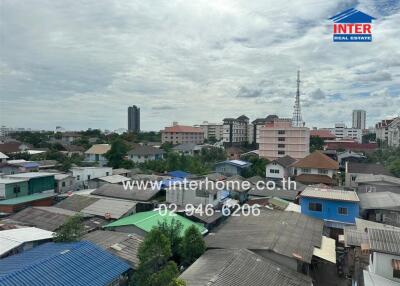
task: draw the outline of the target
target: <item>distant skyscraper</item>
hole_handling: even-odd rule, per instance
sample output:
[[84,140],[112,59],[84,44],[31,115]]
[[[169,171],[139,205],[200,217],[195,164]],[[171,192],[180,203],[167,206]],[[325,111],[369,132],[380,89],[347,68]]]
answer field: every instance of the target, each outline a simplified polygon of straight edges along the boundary
[[358,129],[365,129],[366,127],[366,111],[364,110],[353,110],[352,119],[352,127]]
[[300,71],[298,71],[297,74],[297,89],[295,103],[294,107],[294,111],[292,121],[292,126],[295,127],[303,127],[304,125],[301,114],[300,99]]
[[128,132],[140,132],[140,108],[139,108],[135,105],[128,107]]

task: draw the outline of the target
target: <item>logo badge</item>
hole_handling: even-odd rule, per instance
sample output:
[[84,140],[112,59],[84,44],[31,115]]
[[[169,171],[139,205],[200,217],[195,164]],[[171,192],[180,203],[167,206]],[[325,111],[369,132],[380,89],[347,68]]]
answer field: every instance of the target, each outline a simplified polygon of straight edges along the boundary
[[377,19],[373,17],[353,8],[336,15],[329,19],[334,21],[333,30],[333,42],[372,42],[372,20]]

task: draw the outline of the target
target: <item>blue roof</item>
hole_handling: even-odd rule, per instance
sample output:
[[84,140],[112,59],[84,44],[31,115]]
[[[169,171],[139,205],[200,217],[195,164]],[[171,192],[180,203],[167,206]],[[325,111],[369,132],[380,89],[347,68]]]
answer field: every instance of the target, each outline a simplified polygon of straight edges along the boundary
[[225,161],[219,162],[214,165],[218,165],[225,164],[236,166],[234,167],[245,168],[246,168],[252,165],[252,163],[246,161],[240,160],[227,160]]
[[181,182],[185,179],[177,177],[176,177],[175,178],[167,179],[168,180],[163,180],[161,183],[161,188],[168,188],[175,185],[173,184],[176,182]]
[[334,16],[329,19],[333,20],[336,23],[370,23],[377,18],[375,18],[371,16],[353,8],[351,8]]
[[190,175],[192,174],[179,170],[174,170],[176,171],[172,171],[168,173],[169,176],[177,178],[185,178],[189,176]]
[[34,162],[27,162],[22,164],[21,165],[25,168],[38,168],[40,165],[38,163]]
[[44,244],[22,253],[5,258],[0,261],[0,285],[4,286],[25,285],[35,286],[50,285],[65,285],[88,286],[107,285],[122,274],[130,269],[130,266],[119,258],[91,243],[86,241],[72,243],[48,243]]

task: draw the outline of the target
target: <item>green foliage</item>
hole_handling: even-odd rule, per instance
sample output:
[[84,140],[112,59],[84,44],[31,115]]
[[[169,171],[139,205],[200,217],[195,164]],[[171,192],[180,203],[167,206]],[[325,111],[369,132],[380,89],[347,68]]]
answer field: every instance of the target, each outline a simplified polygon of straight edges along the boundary
[[190,265],[205,252],[206,248],[206,246],[202,235],[198,229],[194,226],[192,224],[185,232],[182,242],[182,258],[185,265]]
[[37,148],[41,148],[48,147],[48,143],[47,142],[52,134],[54,133],[50,132],[36,132],[24,131],[26,132],[21,132],[10,134],[11,137],[21,142],[27,143],[32,145]]
[[400,177],[400,147],[396,148],[386,148],[380,149],[371,154],[367,154],[368,160],[369,162],[374,163],[378,163],[382,164],[392,172],[395,176]]
[[244,159],[253,164],[250,167],[242,172],[242,176],[246,178],[248,178],[254,176],[258,176],[265,177],[265,168],[266,166],[269,162],[270,161],[264,158],[259,158],[255,156],[249,156]]
[[182,237],[181,235],[183,227],[181,223],[178,220],[172,219],[170,224],[165,219],[163,222],[159,222],[158,227],[159,230],[169,239],[171,246],[172,255],[172,259],[178,262],[180,261],[180,250],[182,241]]
[[167,285],[170,286],[185,286],[187,285],[185,281],[182,279],[178,278],[175,278],[171,281],[172,282]]
[[129,149],[128,145],[121,139],[119,138],[115,140],[114,140],[111,145],[111,149],[105,154],[105,156],[108,160],[108,165],[114,168],[120,168],[121,164]]
[[83,235],[84,231],[83,220],[82,216],[78,214],[71,217],[67,219],[67,220],[58,230],[55,234],[54,237],[54,241],[57,242],[72,242],[79,241]]
[[317,150],[323,150],[324,142],[324,141],[321,137],[317,136],[311,136],[310,139],[310,153],[311,153]]
[[376,140],[376,133],[369,133],[362,136],[362,143],[364,143],[375,142]]
[[[174,280],[179,275],[179,271],[175,262],[173,261],[168,261],[166,265],[161,268],[158,272],[154,273],[148,277],[148,284],[146,285],[157,286],[163,286],[171,284]],[[143,284],[138,284],[141,285]]]
[[[173,264],[168,264],[168,261],[172,255],[170,241],[159,229],[155,228],[148,233],[138,249],[139,266],[133,278],[132,285],[146,286],[161,285],[167,285],[176,277],[178,272],[175,272],[173,268]],[[165,284],[152,284],[154,283],[158,283],[161,281]],[[175,273],[175,275],[171,275],[171,273]]]

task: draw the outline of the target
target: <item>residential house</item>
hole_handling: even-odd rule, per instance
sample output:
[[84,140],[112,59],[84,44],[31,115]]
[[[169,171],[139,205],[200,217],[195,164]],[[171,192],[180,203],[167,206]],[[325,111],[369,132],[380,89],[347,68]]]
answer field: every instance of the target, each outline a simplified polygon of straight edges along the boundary
[[99,188],[101,186],[105,184],[124,184],[124,182],[131,181],[131,178],[126,177],[121,175],[111,175],[109,176],[101,177],[93,179],[92,178],[89,182],[88,180],[88,188],[91,189]]
[[0,143],[0,152],[1,152],[5,154],[11,154],[24,152],[31,148],[32,146],[29,144],[19,142],[9,141],[11,142]]
[[166,202],[175,204],[183,207],[189,204],[196,206],[201,205],[205,206],[207,205],[211,205],[215,207],[220,203],[222,196],[222,192],[215,188],[211,188],[211,186],[206,186],[205,181],[196,181],[198,188],[196,189],[189,187],[191,182],[189,180],[185,185],[179,182],[175,184],[172,182],[170,187],[166,188]]
[[275,180],[286,178],[292,176],[293,172],[292,171],[291,165],[297,161],[293,158],[288,155],[285,156],[272,161],[266,165],[266,177],[270,179],[277,179]]
[[136,163],[141,163],[152,160],[159,160],[163,159],[164,151],[164,150],[157,148],[145,145],[140,145],[131,150],[127,153],[128,157],[128,159]]
[[25,172],[35,172],[39,170],[39,166],[41,166],[37,163],[32,161],[27,161],[23,159],[20,159],[16,160],[9,160],[7,163],[7,164],[12,165],[18,168],[18,173]]
[[29,194],[28,181],[28,179],[22,178],[14,178],[0,177],[0,199],[7,199],[14,198],[20,196],[24,196]]
[[[259,216],[231,216],[220,225],[216,230],[205,237],[206,244],[209,249],[246,249],[250,250],[266,259],[272,260],[286,268],[305,274],[310,274],[311,269],[310,266],[312,262],[318,264],[317,260],[312,259],[315,255],[314,248],[324,248],[322,242],[323,221],[295,212],[287,211],[271,210],[261,207]],[[335,248],[325,251],[330,256],[335,255]]]
[[0,153],[0,163],[6,163],[8,158],[10,158],[8,156],[1,152]]
[[186,231],[189,227],[194,226],[203,234],[207,234],[207,230],[202,224],[195,223],[188,219],[182,216],[166,210],[159,209],[159,210],[148,211],[144,212],[137,213],[127,217],[120,219],[105,226],[106,229],[111,230],[128,233],[133,233],[144,237],[144,236],[160,223],[165,222],[169,223],[173,220],[180,222],[182,226],[181,235]]
[[0,259],[31,249],[35,247],[44,243],[49,242],[53,240],[53,232],[48,231],[33,227],[23,227],[25,228],[20,228],[5,230],[0,231]]
[[362,154],[372,153],[378,149],[379,148],[377,143],[358,143],[351,139],[352,140],[326,140],[325,143],[324,148],[327,150],[344,150],[364,153]]
[[389,125],[388,128],[388,146],[391,147],[395,148],[400,146],[400,117],[398,117],[394,119],[393,120]]
[[357,187],[357,185],[356,180],[358,176],[363,175],[384,175],[391,176],[391,174],[383,165],[374,163],[363,163],[351,162],[347,162],[345,166],[345,186],[350,188],[353,187]]
[[44,192],[46,193],[35,193],[30,195],[26,195],[9,199],[4,200],[0,200],[0,213],[6,214],[10,214],[15,213],[28,207],[35,206],[41,207],[48,206],[53,206],[54,202],[55,193],[50,193]]
[[54,175],[56,184],[55,191],[55,192],[59,194],[66,193],[75,189],[75,178],[70,174],[57,173]]
[[400,226],[400,194],[389,192],[369,192],[367,193],[360,193],[359,195],[360,201],[361,215],[366,219],[373,221],[395,226]]
[[86,151],[85,152],[85,160],[86,162],[95,163],[99,165],[100,166],[105,166],[108,162],[109,161],[105,158],[105,154],[111,149],[111,145],[109,144],[95,144]]
[[360,174],[362,175],[358,175],[355,181],[356,189],[357,193],[374,192],[391,192],[395,193],[400,194],[400,178],[392,176],[382,175],[364,174]]
[[83,155],[85,150],[84,147],[78,145],[64,144],[63,145],[63,149],[64,147],[65,151],[59,151],[69,157],[70,157],[74,155]]
[[274,187],[268,185],[263,188],[259,188],[255,187],[251,188],[248,193],[249,199],[266,198],[271,198],[275,197],[283,199],[287,201],[294,202],[298,200],[298,194],[304,190],[307,186],[300,183],[292,181],[290,185],[286,183],[284,188],[282,181],[276,181]]
[[82,238],[82,240],[89,241],[95,244],[105,250],[117,256],[129,264],[133,269],[137,269],[139,264],[138,251],[140,245],[143,241],[143,237],[131,233],[129,234],[120,232],[112,231],[97,230],[86,234]]
[[161,130],[161,137],[162,143],[170,143],[175,145],[178,144],[188,143],[201,144],[204,142],[204,131],[199,127],[186,126],[182,125],[178,125],[178,123],[174,122],[172,127],[165,127],[164,130]]
[[246,115],[242,115],[237,118],[227,118],[223,119],[223,140],[224,146],[238,146],[243,144],[249,141],[249,119]]
[[76,188],[86,188],[89,186],[89,182],[90,180],[102,177],[110,176],[112,173],[112,168],[110,167],[72,167],[71,169],[72,175],[75,179]]
[[44,172],[30,172],[26,173],[21,173],[9,175],[5,176],[8,178],[15,179],[24,179],[28,180],[28,194],[31,194],[45,192],[54,192],[55,186],[56,185],[55,180],[55,175],[54,173]]
[[349,151],[347,151],[341,152],[337,154],[337,159],[339,163],[339,165],[341,169],[345,169],[346,163],[347,162],[365,163],[367,161],[367,157],[361,153],[351,151],[350,149]]
[[91,193],[92,195],[101,196],[111,198],[130,200],[136,201],[149,202],[159,194],[160,190],[156,188],[152,188],[150,184],[145,184],[143,188],[139,188],[136,184],[134,186],[132,183],[132,188],[128,187],[126,189],[123,185],[115,184],[105,184],[100,187]]
[[319,151],[315,151],[304,158],[299,160],[291,165],[295,177],[295,181],[305,184],[318,184],[335,185],[336,183],[335,179],[337,171],[339,168],[338,162],[333,160],[321,152]]
[[28,284],[33,286],[48,285],[75,285],[98,286],[121,285],[118,283],[126,282],[128,278],[128,274],[131,268],[128,264],[112,254],[89,242],[85,241],[84,242],[64,243],[47,243],[34,248],[19,254],[0,260],[0,285],[21,285]]
[[8,175],[18,173],[20,172],[20,167],[15,165],[10,164],[6,162],[7,163],[0,163],[0,175]]
[[291,119],[283,119],[276,119],[272,122],[268,122],[265,126],[261,127],[260,131],[259,148],[259,156],[265,158],[272,160],[289,155],[293,158],[297,159],[301,159],[305,157],[309,154],[310,130],[305,127],[293,127]]
[[172,148],[173,151],[178,153],[182,155],[189,155],[191,156],[195,154],[195,153],[199,153],[201,151],[201,147],[198,147],[200,146],[193,143],[185,143],[176,146]]
[[368,269],[364,271],[364,285],[368,286],[379,285],[400,285],[400,231],[396,230],[370,228],[368,231],[370,257],[370,263]]
[[185,281],[188,286],[194,285],[199,286],[227,285],[246,286],[261,286],[265,285],[274,286],[288,285],[307,286],[311,286],[312,282],[311,278],[298,272],[284,266],[271,259],[263,257],[247,249],[209,249],[187,269],[178,277]]
[[301,212],[306,215],[316,218],[324,220],[326,226],[333,228],[343,229],[345,225],[354,224],[356,219],[359,215],[359,208],[360,200],[354,191],[347,191],[336,189],[332,189],[316,187],[308,187],[303,191],[301,192],[300,197]]
[[236,175],[240,175],[252,165],[250,162],[239,160],[227,160],[225,161],[219,162],[214,165],[214,171],[221,174],[229,176]]
[[77,140],[78,140],[82,137],[81,134],[74,132],[63,132],[61,135],[61,142],[64,144],[70,144]]

